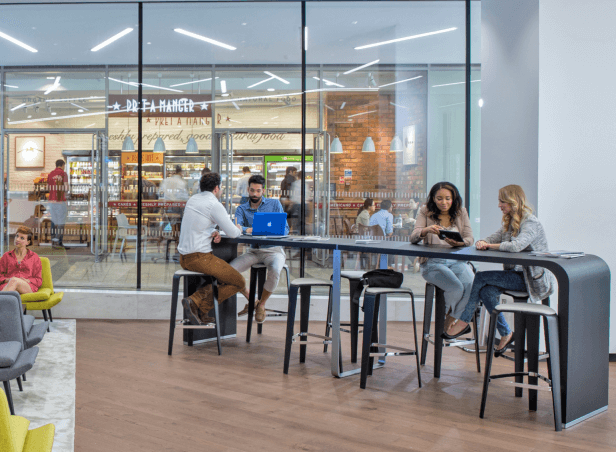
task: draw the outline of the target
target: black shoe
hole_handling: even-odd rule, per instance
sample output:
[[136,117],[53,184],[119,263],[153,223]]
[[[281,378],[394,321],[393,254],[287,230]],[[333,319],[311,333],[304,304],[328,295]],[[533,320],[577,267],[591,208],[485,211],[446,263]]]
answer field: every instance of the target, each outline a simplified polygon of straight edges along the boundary
[[451,336],[444,332],[441,334],[441,338],[448,340],[456,339],[457,338],[471,332],[471,327],[469,323],[463,330],[456,334],[452,336]]
[[499,357],[503,355],[507,350],[510,345],[514,342],[514,336],[512,335],[503,348],[499,349],[496,349],[495,347],[494,353],[494,357]]
[[200,312],[197,306],[192,300],[188,298],[182,299],[182,304],[185,310],[187,317],[191,325],[201,325],[202,323],[200,319]]

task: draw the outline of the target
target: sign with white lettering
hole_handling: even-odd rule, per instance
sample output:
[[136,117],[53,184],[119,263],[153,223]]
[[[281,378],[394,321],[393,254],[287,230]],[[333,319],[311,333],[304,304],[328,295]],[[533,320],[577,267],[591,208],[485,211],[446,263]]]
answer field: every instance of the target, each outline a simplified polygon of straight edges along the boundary
[[[148,94],[143,96],[143,117],[211,117],[210,104],[206,103],[211,101],[211,95],[201,95],[193,94],[184,96],[184,95],[163,94],[159,95]],[[138,99],[136,94],[126,95],[116,95],[110,94],[108,109],[111,117],[120,117],[133,116],[138,113],[139,105]]]

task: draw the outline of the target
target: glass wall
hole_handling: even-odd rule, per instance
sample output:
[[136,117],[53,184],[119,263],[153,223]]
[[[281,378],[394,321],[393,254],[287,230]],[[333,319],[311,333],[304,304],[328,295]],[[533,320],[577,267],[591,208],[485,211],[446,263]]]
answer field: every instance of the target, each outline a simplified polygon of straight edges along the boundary
[[[1,240],[5,250],[10,246],[16,226],[26,223],[36,228],[36,252],[51,259],[55,283],[62,287],[136,288],[139,267],[141,289],[169,291],[172,275],[179,267],[176,247],[184,205],[198,190],[198,181],[204,168],[222,173],[224,204],[232,216],[241,198],[236,186],[245,168],[266,178],[267,197],[279,198],[288,214],[292,234],[298,234],[303,223],[307,234],[343,236],[371,233],[355,222],[365,198],[373,199],[377,213],[383,201],[392,201],[393,227],[385,231],[389,240],[407,240],[430,185],[443,179],[455,183],[465,198],[465,1],[306,2],[306,120],[305,155],[302,161],[302,2],[143,3],[143,105],[138,105],[139,49],[138,4],[90,5],[71,4],[0,6],[0,30],[14,40],[0,39],[3,153],[7,206],[2,217],[6,228]],[[473,2],[472,140],[471,196],[478,190],[480,73],[479,66],[479,2]],[[65,201],[50,200],[47,177],[59,159],[64,160],[68,188]],[[316,251],[305,255],[306,276],[329,278],[332,256]],[[391,258],[390,265],[402,270],[416,293],[423,293],[423,282],[411,260]],[[346,269],[375,267],[375,256],[344,255]],[[299,253],[287,249],[287,259],[294,277],[300,276]],[[67,217],[54,222],[51,215],[63,201]],[[300,218],[302,182],[305,187],[305,218]],[[471,221],[479,217],[478,203],[471,200]],[[141,231],[138,227],[139,179],[141,184]],[[138,136],[138,110],[142,107],[142,136]],[[137,242],[141,240],[141,265],[137,265]],[[142,170],[138,170],[139,142],[142,148]]]

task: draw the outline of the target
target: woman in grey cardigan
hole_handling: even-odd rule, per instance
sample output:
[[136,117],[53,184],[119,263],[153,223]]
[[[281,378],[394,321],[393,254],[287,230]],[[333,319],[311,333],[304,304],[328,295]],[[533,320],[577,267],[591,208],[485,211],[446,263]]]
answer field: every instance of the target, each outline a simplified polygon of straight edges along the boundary
[[[473,245],[474,240],[467,211],[462,206],[462,199],[455,185],[448,182],[441,182],[436,184],[431,188],[426,205],[421,208],[417,216],[416,223],[410,238],[412,243],[418,243],[422,241],[427,244],[457,247]],[[459,318],[464,310],[471,291],[474,275],[469,263],[457,260],[436,258],[419,258],[420,266],[422,275],[426,281],[438,287],[444,291],[445,311],[448,315],[445,324],[445,331],[455,318]],[[464,241],[457,242],[447,238],[441,240],[438,235],[440,229],[445,229],[459,232]]]
[[[534,266],[504,265],[504,271],[484,271],[476,274],[467,306],[457,322],[451,325],[447,333],[454,337],[460,332],[468,327],[480,298],[489,313],[499,303],[500,295],[506,290],[527,292],[532,302],[539,302],[552,294],[554,285],[554,276],[544,268]],[[549,251],[543,226],[533,214],[522,188],[517,185],[509,185],[499,190],[499,207],[503,214],[503,227],[485,239],[477,242],[475,247],[479,250],[496,250],[510,252],[533,251]],[[495,357],[503,354],[513,339],[513,335],[502,314],[498,317],[497,328],[501,338],[495,352]]]

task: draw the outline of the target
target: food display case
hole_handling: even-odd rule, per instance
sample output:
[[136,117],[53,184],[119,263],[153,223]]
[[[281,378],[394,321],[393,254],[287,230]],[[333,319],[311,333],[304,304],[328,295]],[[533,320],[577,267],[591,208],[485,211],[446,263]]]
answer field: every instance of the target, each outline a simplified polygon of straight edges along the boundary
[[207,156],[165,156],[164,173],[164,177],[166,178],[170,176],[174,173],[177,166],[180,166],[182,170],[184,179],[187,183],[190,195],[195,194],[194,191],[195,183],[199,181],[201,177],[201,173],[207,164],[209,157]]
[[[281,155],[269,155],[264,157],[265,163],[265,171],[264,176],[266,180],[267,187],[265,188],[272,190],[278,190],[286,174],[287,167],[291,166],[296,168],[299,172],[301,169],[301,155],[289,155],[285,156]],[[314,177],[314,173],[313,156],[306,156],[306,171],[305,180],[311,184],[313,183]]]

